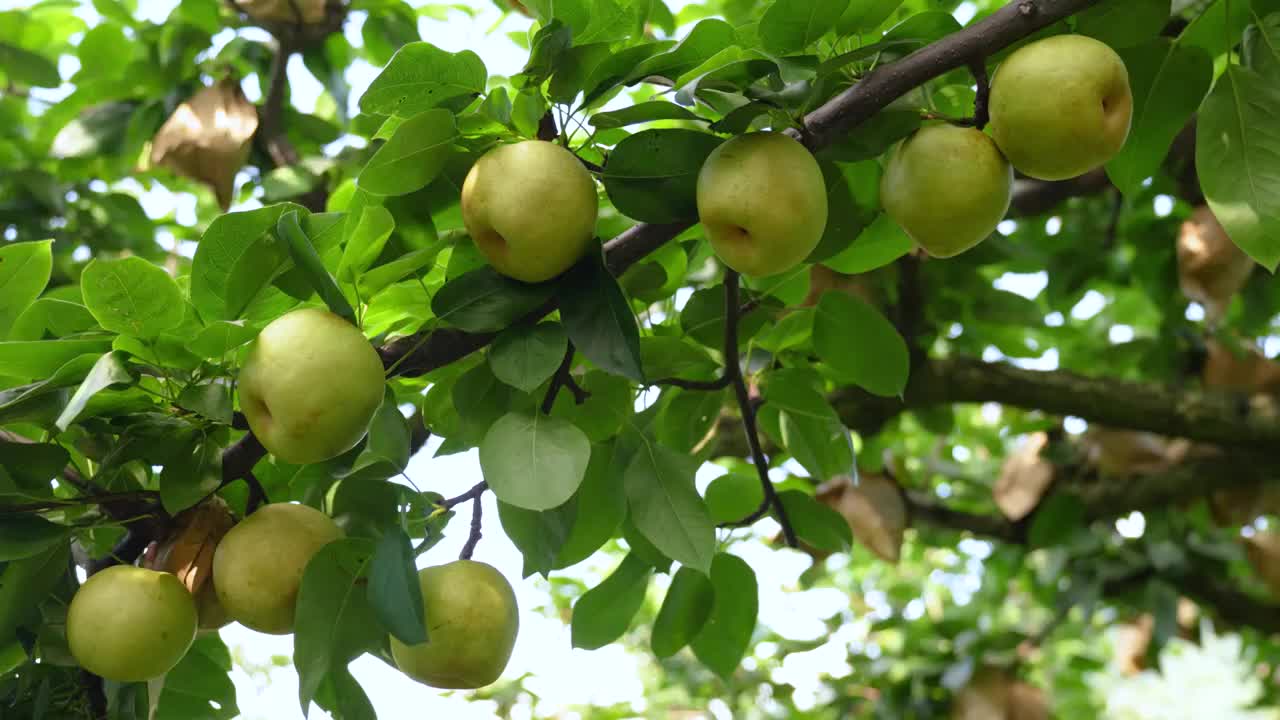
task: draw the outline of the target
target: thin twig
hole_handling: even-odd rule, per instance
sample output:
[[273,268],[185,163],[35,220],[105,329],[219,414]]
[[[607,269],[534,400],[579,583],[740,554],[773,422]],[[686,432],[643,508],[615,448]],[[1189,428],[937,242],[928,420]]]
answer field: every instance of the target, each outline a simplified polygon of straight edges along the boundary
[[488,489],[487,482],[481,481],[464,493],[458,496],[444,500],[438,504],[447,510],[451,509],[460,504],[469,501],[477,499]]
[[708,391],[722,390],[731,384],[731,380],[726,374],[713,380],[691,380],[672,377],[651,381],[650,385],[659,386],[672,386],[687,390]]
[[563,387],[569,386],[574,394],[576,403],[581,404],[586,398],[581,394],[585,392],[572,380],[570,372],[575,351],[575,345],[569,341],[562,362],[552,377],[540,409],[543,414],[550,414],[559,391]]
[[140,502],[153,502],[160,496],[156,491],[139,490],[133,491],[87,495],[70,498],[60,498],[28,503],[0,504],[0,515],[14,515],[35,513],[92,504],[107,506],[128,503],[135,506]]
[[472,514],[469,537],[459,555],[459,560],[470,560],[481,537],[482,506],[481,495],[477,494],[472,502]]
[[789,519],[768,475],[768,463],[761,446],[756,420],[756,407],[747,388],[741,367],[738,348],[739,302],[739,273],[726,267],[724,283],[725,293],[725,342],[724,346],[725,374],[734,390],[742,418],[742,423],[761,484],[764,497],[761,508],[749,518],[752,522],[762,516],[764,510],[771,506],[789,547],[798,547],[798,541]]

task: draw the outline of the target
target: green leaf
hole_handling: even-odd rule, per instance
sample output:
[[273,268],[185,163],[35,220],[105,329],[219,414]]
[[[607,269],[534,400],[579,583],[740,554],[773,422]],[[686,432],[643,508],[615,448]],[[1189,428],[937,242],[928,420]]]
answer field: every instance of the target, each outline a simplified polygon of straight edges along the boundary
[[404,471],[408,464],[411,446],[411,432],[406,418],[401,414],[395,394],[391,386],[384,388],[384,397],[370,424],[365,445],[353,465],[351,473],[380,464],[384,465],[388,474],[396,474]]
[[553,283],[527,284],[503,276],[486,265],[449,280],[431,299],[431,309],[439,319],[468,332],[496,332],[502,330],[539,307],[552,297],[555,290]]
[[1211,0],[1199,15],[1195,15],[1176,40],[1180,45],[1200,47],[1216,58],[1225,53],[1238,42],[1251,17],[1249,1]]
[[491,427],[511,407],[513,392],[510,387],[497,380],[487,363],[480,363],[460,376],[453,385],[450,395],[455,410],[461,422],[456,437],[469,446],[479,445]]
[[553,570],[571,566],[589,557],[613,536],[625,516],[626,502],[621,483],[621,474],[614,471],[613,462],[615,453],[612,445],[594,445],[584,479],[573,499],[575,514],[572,526],[556,554]]
[[737,34],[732,25],[718,18],[708,18],[698,22],[680,42],[668,51],[648,58],[635,67],[624,79],[623,84],[629,85],[651,76],[659,76],[674,80],[701,64],[736,42]]
[[181,323],[185,307],[181,290],[171,276],[160,267],[140,257],[132,256],[114,260],[93,259],[86,267],[81,276],[81,286],[85,305],[102,327],[110,331],[142,338],[153,338]]
[[616,435],[634,412],[634,389],[632,383],[624,378],[598,370],[591,370],[578,382],[589,394],[584,403],[578,404],[571,394],[565,393],[559,394],[553,408],[553,415],[570,421],[584,431],[592,442],[602,442]]
[[0,525],[0,561],[6,562],[36,556],[66,539],[70,533],[70,529],[65,526],[53,523],[37,515],[17,515],[8,517]]
[[1029,548],[1042,548],[1060,544],[1066,541],[1076,532],[1086,527],[1085,507],[1079,497],[1063,492],[1053,493],[1040,503],[1033,514],[1027,537]]
[[244,321],[215,321],[207,325],[186,347],[205,359],[218,359],[223,357],[229,352],[248,343],[256,337],[258,329],[244,325]]
[[9,340],[38,340],[47,336],[62,337],[87,331],[96,326],[97,322],[82,303],[52,297],[42,297],[32,303],[14,319],[9,331]]
[[1248,67],[1273,82],[1280,81],[1280,12],[1274,12],[1263,18],[1255,18],[1255,24],[1251,25],[1245,32],[1242,49],[1242,57]]
[[590,456],[591,446],[585,434],[575,426],[564,420],[535,413],[511,412],[499,419],[487,432],[479,448],[479,458],[484,477],[500,501],[531,510],[547,510],[562,504],[570,498],[582,483]]
[[824,482],[834,477],[851,473],[854,461],[851,437],[847,428],[838,420],[824,420],[783,410],[778,417],[779,439],[788,452],[817,480]]
[[353,281],[374,263],[382,252],[395,227],[394,217],[387,209],[379,205],[367,205],[359,209],[359,218],[347,239],[336,273],[337,277],[348,282]]
[[8,562],[0,572],[0,649],[15,640],[17,627],[27,627],[33,629],[41,621],[40,603],[32,600],[49,597],[56,584],[68,575],[69,570],[70,552],[70,542],[63,541],[51,544],[40,551],[22,559]]
[[904,0],[852,0],[836,24],[836,32],[840,35],[849,35],[855,33],[861,33],[876,29],[902,4]]
[[428,642],[428,637],[424,614],[424,602],[414,562],[413,548],[409,537],[400,526],[387,529],[378,543],[370,566],[369,589],[369,601],[382,623],[392,635],[408,646]]
[[677,90],[676,102],[692,105],[703,91],[741,92],[762,78],[779,73],[779,66],[772,60],[754,58],[727,63],[691,79]]
[[524,559],[523,574],[526,578],[533,574],[547,574],[554,566],[556,557],[567,537],[571,527],[577,519],[576,504],[572,498],[562,505],[547,511],[534,511],[521,508],[499,501],[498,505],[499,517],[506,535],[520,551]]
[[37,299],[49,281],[52,267],[51,240],[34,242],[19,242],[0,246],[0,339],[7,338],[16,318]]
[[910,252],[914,246],[914,241],[887,215],[881,212],[857,237],[851,245],[836,255],[821,263],[838,272],[852,275],[867,272],[887,265]]
[[328,677],[349,677],[346,667],[350,660],[367,651],[375,651],[382,646],[386,636],[376,613],[370,604],[364,585],[374,549],[370,541],[357,538],[345,538],[329,543],[312,557],[304,571],[297,598],[293,661],[299,675],[299,698],[304,714]]
[[[541,27],[534,36],[531,46],[528,60],[520,75],[528,86],[539,86],[551,77],[558,65],[562,55],[569,50],[572,43],[572,30],[560,20],[554,19]],[[494,93],[490,91],[490,98]]]
[[827,192],[829,210],[827,224],[819,243],[806,259],[807,263],[822,262],[846,250],[870,224],[876,216],[876,208],[879,204],[879,187],[880,171],[878,163],[869,161],[861,163],[837,163],[825,161],[820,161]]
[[802,51],[832,29],[845,11],[851,0],[774,0],[760,20],[759,33],[761,43],[767,51],[780,55]]
[[70,461],[69,452],[59,445],[51,443],[19,443],[0,440],[0,466],[24,493],[41,497],[48,497],[52,495],[50,482],[60,474]]
[[1087,8],[1076,16],[1077,25],[1076,32],[1093,37],[1117,49],[1130,47],[1144,43],[1158,36],[1170,17],[1170,0],[1106,0]]
[[878,158],[896,143],[915,132],[920,126],[922,121],[919,110],[911,107],[897,107],[891,106],[880,111],[859,125],[856,132],[850,132],[819,153],[819,157],[837,161],[853,163]]
[[801,416],[825,422],[839,422],[839,417],[823,395],[814,385],[814,375],[810,372],[793,369],[780,369],[767,374],[764,401],[794,416]]
[[333,278],[325,267],[316,250],[301,225],[298,211],[291,211],[282,215],[277,223],[277,232],[288,244],[291,255],[297,267],[303,272],[310,283],[332,312],[354,324],[358,323],[355,313]]
[[122,353],[110,352],[102,355],[96,362],[86,378],[79,386],[55,422],[56,427],[64,432],[75,420],[85,408],[89,401],[98,393],[114,386],[127,385],[135,382],[135,378],[124,363]]
[[1131,130],[1123,148],[1106,166],[1107,175],[1126,195],[1133,196],[1143,191],[1142,182],[1158,171],[1177,135],[1202,102],[1213,81],[1213,63],[1207,52],[1198,47],[1178,45],[1168,38],[1157,38],[1138,46],[1122,50],[1120,54],[1128,70],[1134,101],[1134,109]]
[[201,633],[178,665],[165,674],[153,720],[230,720],[241,715],[236,703],[236,688],[229,676],[232,666],[231,653],[216,633]]
[[[250,211],[223,214],[213,220],[202,236],[192,261],[190,299],[205,322],[237,319],[261,284],[264,267],[272,263],[261,261],[265,257],[278,263],[289,255],[283,247],[273,248],[274,236],[258,241],[274,229],[280,216],[289,210],[300,210],[300,206],[284,203]],[[233,297],[235,288],[245,281],[237,278],[237,273],[252,273],[252,291],[239,298]]]
[[664,223],[695,219],[697,215],[696,194],[697,176],[708,155],[723,142],[722,138],[704,132],[682,129],[652,129],[641,131],[622,140],[609,155],[601,179],[612,203],[623,214],[643,222]]
[[634,124],[663,120],[684,120],[707,121],[701,117],[681,106],[671,102],[661,101],[648,101],[617,110],[598,113],[589,119],[589,123],[600,130],[622,127]]
[[813,332],[813,343],[818,356],[840,376],[875,394],[888,397],[900,396],[905,388],[909,372],[908,350],[904,341],[889,321],[874,308],[861,300],[842,293],[825,293],[819,301]]
[[806,493],[796,490],[787,490],[779,493],[779,497],[796,534],[801,540],[818,549],[830,552],[844,552],[851,548],[853,540],[850,526],[843,516],[834,509],[818,501]]
[[893,42],[901,40],[913,40],[923,46],[934,42],[961,29],[960,24],[950,12],[938,10],[915,13],[911,15],[885,33],[882,42]]
[[711,613],[700,631],[694,638],[691,644],[694,653],[701,662],[722,677],[727,678],[733,673],[747,650],[756,625],[758,610],[758,588],[754,571],[744,560],[732,555],[721,553],[716,555],[711,567],[710,579],[715,592]]
[[624,78],[646,59],[671,47],[674,43],[670,41],[644,43],[623,49],[607,57],[595,67],[587,77],[584,87],[584,96],[578,108],[590,107],[612,90],[622,84]]
[[709,578],[704,574],[683,566],[678,570],[669,587],[652,629],[651,644],[655,656],[664,659],[673,655],[686,645],[698,634],[710,615],[714,599],[714,588]]
[[692,457],[657,444],[642,436],[640,447],[626,469],[623,478],[631,519],[642,535],[670,558],[705,573],[709,571],[715,548],[714,526],[701,497],[696,492],[693,479],[699,462]]
[[665,401],[655,424],[656,439],[662,444],[674,449],[690,452],[703,441],[718,419],[727,391],[690,391],[674,388],[663,393]]
[[712,521],[716,524],[737,522],[749,516],[758,510],[764,499],[763,491],[759,478],[754,475],[731,473],[714,479],[708,486],[705,493],[705,501]]
[[633,554],[628,554],[609,577],[582,595],[574,605],[571,626],[572,647],[592,650],[611,644],[625,633],[643,602],[652,571],[651,566]]
[[1197,128],[1196,165],[1208,204],[1232,241],[1257,262],[1273,272],[1280,261],[1280,131],[1280,86],[1245,68],[1230,66],[1200,109]]
[[0,42],[0,66],[11,83],[18,83],[37,87],[56,88],[61,84],[61,78],[54,62],[38,54],[6,42]]
[[643,535],[629,518],[622,523],[622,537],[631,553],[651,566],[657,573],[669,573],[673,560],[667,556]]
[[172,515],[195,505],[218,489],[221,484],[222,476],[221,447],[215,441],[197,442],[190,446],[165,465],[160,477],[160,489],[161,501],[166,511]]
[[109,338],[73,339],[0,342],[0,376],[21,380],[28,380],[50,376],[64,365],[82,355],[91,354],[96,356],[110,350],[111,342]]
[[638,381],[643,381],[638,328],[635,317],[626,298],[616,280],[603,263],[603,256],[598,252],[591,252],[588,256],[574,266],[563,279],[559,293],[562,323],[578,351],[602,369]]
[[210,381],[190,384],[183,388],[175,403],[178,407],[195,412],[213,421],[227,425],[232,424],[234,418],[231,385],[223,379],[215,379]]
[[498,335],[488,353],[488,360],[493,373],[499,380],[524,392],[532,392],[553,375],[561,364],[567,349],[568,337],[560,323],[547,322],[532,326],[520,325],[509,328]]
[[444,245],[442,241],[430,246],[411,251],[393,260],[366,271],[357,279],[357,284],[363,297],[370,298],[392,284],[411,274],[417,274],[421,269],[433,264]]
[[453,114],[449,110],[438,108],[419,113],[401,123],[390,139],[378,149],[359,174],[358,183],[360,188],[375,195],[404,195],[424,187],[438,176],[451,152],[454,141],[459,138]]
[[374,80],[359,101],[361,112],[409,117],[456,99],[473,97],[484,92],[487,78],[485,66],[479,56],[468,50],[453,54],[424,42],[415,42],[403,46]]

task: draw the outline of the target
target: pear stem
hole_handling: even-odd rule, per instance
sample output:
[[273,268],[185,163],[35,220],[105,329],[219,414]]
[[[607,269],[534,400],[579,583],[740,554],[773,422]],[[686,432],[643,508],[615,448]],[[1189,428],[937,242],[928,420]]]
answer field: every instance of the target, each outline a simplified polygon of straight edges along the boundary
[[984,58],[979,58],[974,60],[968,65],[975,81],[976,87],[976,95],[974,105],[974,115],[972,119],[972,124],[976,129],[981,130],[987,125],[990,119],[989,109],[990,83]]

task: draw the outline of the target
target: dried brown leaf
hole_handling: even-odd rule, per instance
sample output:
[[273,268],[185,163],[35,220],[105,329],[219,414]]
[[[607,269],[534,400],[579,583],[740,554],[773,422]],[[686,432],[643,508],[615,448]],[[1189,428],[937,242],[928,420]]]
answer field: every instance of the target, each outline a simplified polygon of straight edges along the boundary
[[1216,323],[1224,317],[1232,299],[1244,286],[1253,270],[1255,263],[1232,241],[1207,205],[1195,209],[1190,217],[1182,224],[1177,246],[1177,257],[1180,287],[1187,298],[1203,305],[1210,323]]
[[246,99],[238,83],[229,78],[201,90],[179,106],[161,127],[153,139],[150,157],[150,164],[167,167],[177,174],[208,185],[213,189],[220,205],[224,211],[230,207],[236,174],[246,162],[258,123],[257,108]]
[[868,473],[862,473],[857,486],[853,485],[848,478],[838,478],[819,488],[818,498],[840,512],[849,524],[856,539],[885,561],[896,564],[899,560],[906,523],[906,508],[902,493],[896,482],[886,476]]
[[1207,356],[1202,374],[1204,385],[1209,388],[1246,393],[1280,393],[1280,364],[1269,359],[1254,346],[1242,343],[1238,350],[1234,350],[1226,344],[1212,339],[1207,345]]
[[1268,531],[1260,531],[1249,537],[1242,539],[1247,559],[1257,575],[1262,579],[1273,596],[1280,598],[1280,533]]
[[1039,503],[1049,488],[1054,478],[1054,465],[1047,459],[1040,456],[1048,444],[1048,435],[1042,431],[1033,434],[1014,452],[1007,459],[1002,467],[1000,476],[993,489],[994,501],[1008,520],[1016,522],[1027,516]]
[[1183,461],[1192,445],[1184,439],[1173,439],[1148,432],[1112,429],[1094,425],[1090,427],[1080,441],[1089,463],[1098,469],[1104,476],[1125,477],[1163,472]]

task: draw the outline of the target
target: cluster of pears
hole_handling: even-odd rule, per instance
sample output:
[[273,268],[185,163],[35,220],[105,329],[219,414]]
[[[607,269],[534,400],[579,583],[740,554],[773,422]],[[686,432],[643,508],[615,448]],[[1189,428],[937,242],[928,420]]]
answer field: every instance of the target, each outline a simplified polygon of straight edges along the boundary
[[[497,147],[481,157],[466,176],[461,193],[461,212],[467,230],[492,267],[505,276],[528,283],[544,282],[560,275],[585,255],[595,232],[598,203],[595,182],[574,153],[549,141],[531,140]],[[827,197],[822,173],[814,157],[797,141],[785,134],[760,132],[738,136],[720,145],[705,161],[697,178],[696,197],[700,220],[716,253],[726,265],[744,274],[759,277],[785,272],[805,259],[821,239],[827,221]]]
[[1122,59],[1107,44],[1083,35],[1060,35],[1030,43],[1010,54],[999,66],[993,79],[989,98],[990,136],[977,129],[946,124],[928,125],[900,144],[890,158],[880,184],[883,209],[928,253],[937,257],[950,257],[968,250],[990,235],[1004,217],[1012,200],[1013,168],[1030,177],[1045,180],[1062,180],[1077,176],[1106,163],[1122,149],[1131,124],[1132,100],[1127,71]]
[[[200,591],[194,596],[172,571],[117,565],[92,575],[79,589],[68,608],[67,634],[70,650],[82,667],[102,677],[121,682],[137,682],[164,675],[182,659],[200,629],[214,629],[234,620],[256,631],[286,635],[294,630],[297,597],[306,565],[321,548],[345,534],[325,513],[305,505],[278,503],[264,506],[227,531],[212,554],[211,597]],[[495,568],[480,562],[461,560],[418,572],[429,638],[424,644],[406,645],[392,636],[390,642],[396,665],[408,676],[433,687],[456,689],[478,688],[498,679],[512,652],[518,628],[517,600],[509,583]]]

